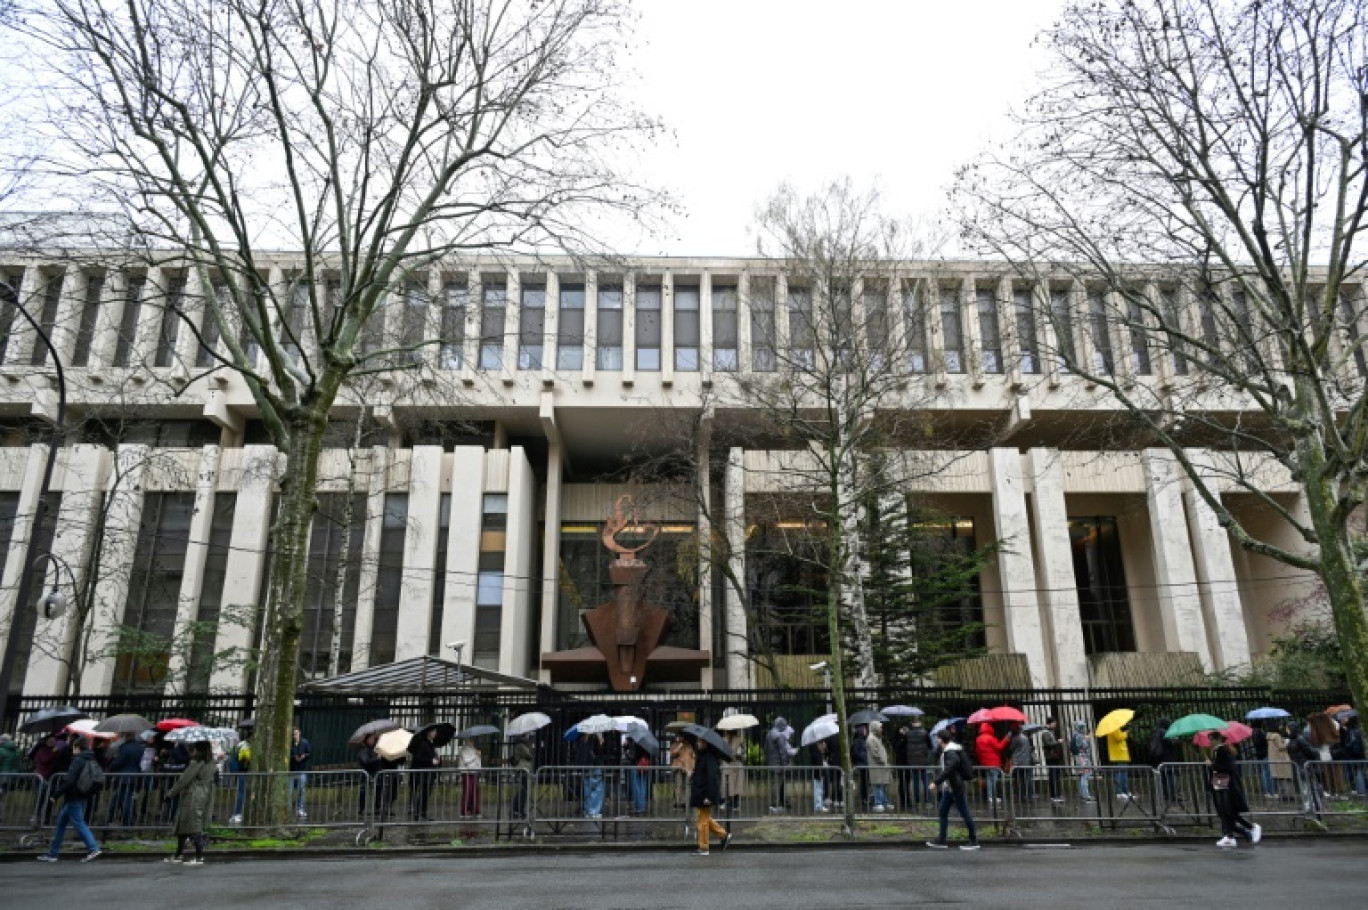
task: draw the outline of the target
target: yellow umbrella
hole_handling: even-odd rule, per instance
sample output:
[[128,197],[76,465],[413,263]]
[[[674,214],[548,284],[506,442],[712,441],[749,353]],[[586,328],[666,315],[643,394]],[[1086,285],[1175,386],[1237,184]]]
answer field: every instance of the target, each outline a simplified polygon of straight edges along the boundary
[[1098,725],[1095,732],[1097,737],[1105,737],[1122,728],[1134,718],[1135,711],[1128,709],[1117,709],[1107,714]]

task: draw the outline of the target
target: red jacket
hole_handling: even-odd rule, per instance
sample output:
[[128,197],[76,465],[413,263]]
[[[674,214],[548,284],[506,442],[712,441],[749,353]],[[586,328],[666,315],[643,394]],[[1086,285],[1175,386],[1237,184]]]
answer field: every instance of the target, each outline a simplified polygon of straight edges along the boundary
[[984,767],[1002,767],[1002,755],[1008,745],[1010,736],[1005,736],[1000,740],[994,736],[991,724],[982,724],[975,742],[975,749],[977,764]]

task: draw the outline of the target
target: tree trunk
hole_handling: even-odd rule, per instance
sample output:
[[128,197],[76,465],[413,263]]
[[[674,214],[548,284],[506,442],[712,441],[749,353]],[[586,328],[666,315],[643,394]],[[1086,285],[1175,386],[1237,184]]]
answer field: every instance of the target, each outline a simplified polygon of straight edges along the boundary
[[[856,829],[855,812],[858,789],[852,767],[851,746],[846,722],[847,712],[844,679],[844,664],[840,630],[841,585],[839,578],[833,578],[828,586],[827,617],[829,639],[833,705],[837,718],[840,746],[840,759],[844,787],[843,832],[848,837],[853,837]],[[828,524],[829,545],[833,558],[839,551],[843,530],[838,521],[830,520]],[[831,515],[834,520],[838,515]]]
[[870,689],[877,687],[871,628],[868,617],[863,580],[864,567],[860,539],[859,513],[852,467],[848,459],[841,459],[836,500],[833,504],[833,518],[839,519],[844,551],[838,564],[833,551],[831,565],[840,567],[842,600],[852,627],[852,640],[856,687]]
[[281,478],[279,512],[271,534],[273,547],[268,569],[270,578],[264,628],[269,646],[261,649],[251,767],[254,772],[274,772],[270,785],[256,788],[248,807],[250,825],[283,825],[290,821],[288,778],[284,773],[288,766],[303,619],[302,607],[307,583],[307,545],[316,503],[316,482],[322,435],[327,423],[327,406],[319,401],[290,421],[286,471]]

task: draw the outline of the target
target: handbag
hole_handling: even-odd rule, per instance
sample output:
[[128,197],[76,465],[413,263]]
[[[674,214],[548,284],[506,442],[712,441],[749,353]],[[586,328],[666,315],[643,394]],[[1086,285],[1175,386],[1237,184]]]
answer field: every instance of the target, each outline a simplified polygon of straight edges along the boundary
[[1231,782],[1231,775],[1224,773],[1216,773],[1212,775],[1212,785],[1214,790],[1228,790]]

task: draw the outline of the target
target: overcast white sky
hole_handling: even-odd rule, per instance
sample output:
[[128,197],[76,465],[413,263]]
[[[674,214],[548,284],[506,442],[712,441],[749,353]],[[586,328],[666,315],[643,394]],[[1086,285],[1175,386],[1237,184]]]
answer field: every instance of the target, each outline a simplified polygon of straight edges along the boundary
[[1036,32],[1053,22],[1062,0],[825,0],[651,0],[637,4],[642,15],[638,32],[639,103],[674,129],[675,141],[650,151],[640,164],[643,176],[675,194],[688,211],[664,234],[636,242],[635,253],[671,255],[753,255],[756,246],[749,230],[756,204],[784,180],[805,191],[847,174],[863,186],[878,183],[890,216],[939,212],[955,168],[1007,127],[1006,112],[1026,96],[1042,61],[1031,45]]

